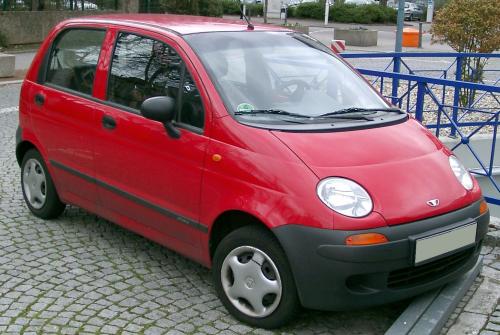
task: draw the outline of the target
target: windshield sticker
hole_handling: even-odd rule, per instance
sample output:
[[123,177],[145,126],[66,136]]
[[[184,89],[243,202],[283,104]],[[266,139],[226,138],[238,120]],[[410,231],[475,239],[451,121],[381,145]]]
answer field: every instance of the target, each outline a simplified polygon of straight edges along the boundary
[[237,106],[237,111],[240,112],[248,112],[254,110],[255,110],[255,108],[252,104],[246,103],[242,103]]

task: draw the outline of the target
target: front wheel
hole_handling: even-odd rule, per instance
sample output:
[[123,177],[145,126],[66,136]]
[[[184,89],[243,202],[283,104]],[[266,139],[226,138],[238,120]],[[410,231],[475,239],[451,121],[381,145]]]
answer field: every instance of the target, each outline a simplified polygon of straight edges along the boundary
[[292,319],[300,307],[293,276],[284,252],[275,237],[263,228],[249,226],[238,229],[224,238],[216,249],[213,265],[213,274],[216,290],[219,297],[228,311],[239,320],[254,326],[264,328],[276,328],[282,326]]

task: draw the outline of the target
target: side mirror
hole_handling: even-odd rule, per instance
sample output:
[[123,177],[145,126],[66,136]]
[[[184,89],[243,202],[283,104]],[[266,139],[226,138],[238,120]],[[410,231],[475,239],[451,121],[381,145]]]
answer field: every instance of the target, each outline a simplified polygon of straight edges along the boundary
[[158,96],[156,97],[152,97],[147,99],[141,104],[140,111],[143,116],[149,119],[161,122],[164,126],[169,136],[173,138],[180,138],[180,131],[174,126],[172,122],[175,116],[175,101],[173,98],[165,96]]

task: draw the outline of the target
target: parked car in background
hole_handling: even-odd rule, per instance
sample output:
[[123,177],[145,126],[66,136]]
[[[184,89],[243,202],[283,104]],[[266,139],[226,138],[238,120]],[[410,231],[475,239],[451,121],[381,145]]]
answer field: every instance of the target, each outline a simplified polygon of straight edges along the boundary
[[410,2],[405,2],[405,6],[404,11],[405,20],[413,21],[414,20],[421,20],[423,15],[423,11],[421,7],[418,5],[414,3]]
[[401,300],[441,286],[463,275],[476,264],[489,223],[489,211],[477,182],[447,147],[411,116],[387,102],[367,81],[331,50],[310,37],[281,27],[266,25],[247,26],[243,22],[201,17],[139,14],[76,18],[57,24],[40,47],[22,85],[19,108],[19,126],[16,135],[16,157],[21,169],[21,188],[27,207],[36,216],[47,220],[61,215],[67,204],[79,206],[176,251],[212,269],[214,288],[227,310],[239,320],[258,327],[273,328],[284,325],[298,313],[300,306],[322,310],[348,310]]

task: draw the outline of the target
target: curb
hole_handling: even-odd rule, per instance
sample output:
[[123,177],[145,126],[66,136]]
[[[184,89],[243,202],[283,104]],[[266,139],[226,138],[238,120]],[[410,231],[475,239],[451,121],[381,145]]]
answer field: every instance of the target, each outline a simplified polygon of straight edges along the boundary
[[489,231],[488,232],[484,239],[484,245],[492,247],[500,246],[500,218],[496,217],[490,217]]
[[480,256],[472,269],[460,278],[438,289],[429,292],[415,298],[406,309],[386,332],[385,335],[399,335],[403,334],[414,335],[432,335],[439,334],[449,317],[479,274],[482,267],[483,256]]
[[4,81],[0,81],[0,86],[8,85],[13,84],[19,84],[23,82],[22,78],[21,80],[16,80]]

